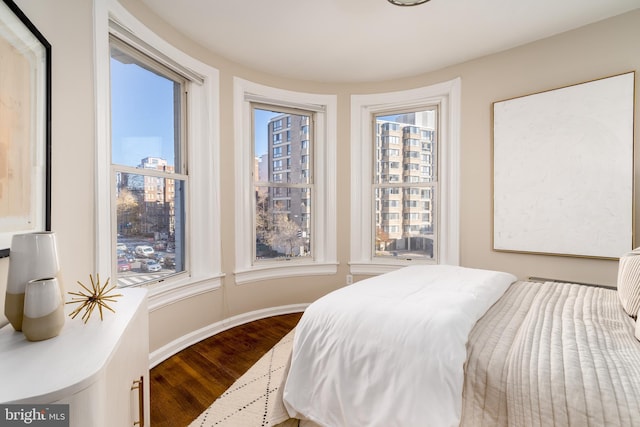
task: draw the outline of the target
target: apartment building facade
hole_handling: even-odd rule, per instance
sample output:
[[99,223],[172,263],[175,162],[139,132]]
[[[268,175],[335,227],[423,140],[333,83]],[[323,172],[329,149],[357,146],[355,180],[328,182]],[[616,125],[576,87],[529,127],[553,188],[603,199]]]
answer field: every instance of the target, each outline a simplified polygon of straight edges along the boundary
[[272,240],[272,248],[280,254],[296,256],[310,256],[312,247],[311,242],[313,228],[311,214],[313,179],[312,173],[313,159],[311,132],[312,117],[310,115],[282,113],[277,115],[269,120],[267,135],[268,139],[267,154],[261,158],[259,170],[259,181],[268,182],[268,187],[262,187],[256,190],[266,192],[270,219],[273,224],[275,234],[280,237]]
[[[433,258],[433,247],[435,219],[435,194],[437,182],[437,147],[436,132],[432,127],[422,126],[394,121],[376,120],[376,154],[374,172],[375,200],[376,256],[416,256]],[[398,119],[415,122],[415,117],[400,116]]]

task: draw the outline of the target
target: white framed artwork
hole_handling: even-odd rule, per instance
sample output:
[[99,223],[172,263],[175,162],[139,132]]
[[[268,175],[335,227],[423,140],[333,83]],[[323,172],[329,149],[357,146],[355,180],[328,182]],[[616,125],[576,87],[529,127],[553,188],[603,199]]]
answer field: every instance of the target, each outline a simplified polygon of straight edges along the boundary
[[633,183],[634,71],[588,82],[493,103],[493,250],[601,258],[618,258],[633,248]]

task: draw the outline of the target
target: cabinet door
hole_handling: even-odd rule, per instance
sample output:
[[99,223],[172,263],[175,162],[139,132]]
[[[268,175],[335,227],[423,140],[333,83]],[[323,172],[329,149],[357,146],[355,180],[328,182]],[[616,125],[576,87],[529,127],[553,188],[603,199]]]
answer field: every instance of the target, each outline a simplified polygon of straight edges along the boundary
[[54,404],[69,404],[69,423],[70,427],[107,427],[102,416],[105,412],[106,401],[105,390],[103,381],[97,381],[82,391],[54,402]]
[[143,305],[138,311],[124,333],[116,351],[106,370],[106,417],[109,421],[104,425],[111,426],[149,426],[149,393],[148,328],[148,317],[146,305]]

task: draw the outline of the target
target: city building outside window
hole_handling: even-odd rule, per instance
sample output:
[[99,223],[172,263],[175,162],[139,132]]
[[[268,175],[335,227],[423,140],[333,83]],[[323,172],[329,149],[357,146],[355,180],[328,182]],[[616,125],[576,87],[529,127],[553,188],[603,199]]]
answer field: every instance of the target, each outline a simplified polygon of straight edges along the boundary
[[[375,129],[371,144],[380,145],[375,147],[375,171],[391,169],[402,170],[402,174],[388,175],[376,172],[372,178],[376,206],[381,206],[375,210],[375,244],[374,253],[376,257],[398,257],[414,260],[434,260],[434,246],[437,234],[436,225],[431,219],[436,217],[428,210],[433,204],[433,197],[437,197],[438,191],[437,176],[423,172],[425,167],[431,168],[435,165],[422,160],[421,155],[427,143],[437,148],[437,138],[438,106],[434,105],[423,109],[390,114],[384,113],[375,115]],[[401,139],[402,153],[390,149],[391,144],[396,145]],[[403,232],[388,232],[392,228]],[[429,159],[437,158],[437,154]]]

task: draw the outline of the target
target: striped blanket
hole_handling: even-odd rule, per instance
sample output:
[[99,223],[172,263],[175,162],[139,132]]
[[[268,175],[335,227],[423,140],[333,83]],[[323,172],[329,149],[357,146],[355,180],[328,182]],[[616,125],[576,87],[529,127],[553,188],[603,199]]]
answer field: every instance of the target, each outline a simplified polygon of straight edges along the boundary
[[462,426],[636,426],[640,425],[640,342],[634,338],[634,322],[622,309],[615,290],[573,284],[516,282],[476,325],[470,334],[465,374]]

